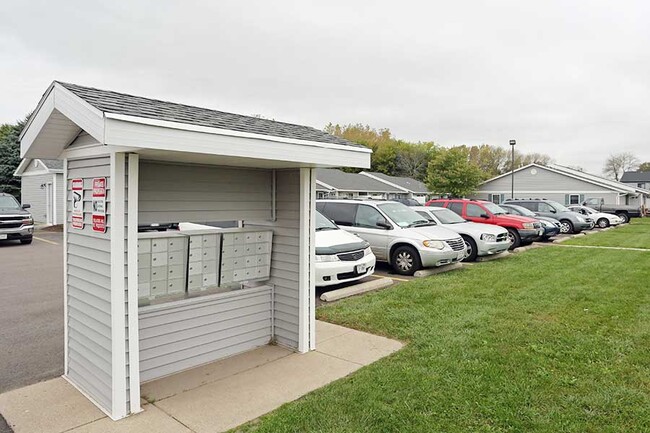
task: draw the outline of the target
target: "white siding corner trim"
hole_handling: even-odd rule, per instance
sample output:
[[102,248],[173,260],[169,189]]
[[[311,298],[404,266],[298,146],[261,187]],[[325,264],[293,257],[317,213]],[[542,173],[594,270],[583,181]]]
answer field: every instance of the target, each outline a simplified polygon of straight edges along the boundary
[[298,351],[305,353],[315,347],[313,339],[315,323],[314,316],[315,298],[314,300],[315,286],[313,271],[313,257],[315,248],[313,238],[314,229],[315,195],[315,181],[312,168],[300,168],[300,226],[299,249],[299,329]]
[[112,345],[112,404],[111,419],[122,419],[127,415],[126,386],[127,377],[126,352],[125,289],[124,285],[125,277],[125,217],[124,195],[125,187],[125,153],[115,153],[110,156],[111,163],[110,190],[113,196],[110,202],[111,212],[110,236],[111,252],[111,323]]

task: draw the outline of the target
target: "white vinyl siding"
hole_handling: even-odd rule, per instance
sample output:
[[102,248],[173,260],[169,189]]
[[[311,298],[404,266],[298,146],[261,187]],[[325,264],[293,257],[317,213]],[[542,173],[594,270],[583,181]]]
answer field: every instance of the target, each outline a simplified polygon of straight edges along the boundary
[[[107,156],[87,159],[68,161],[68,178],[66,182],[67,206],[66,222],[67,226],[67,290],[68,364],[67,378],[94,400],[110,414],[112,407],[112,342],[111,319],[111,244],[108,233],[104,234],[92,232],[92,178],[102,176],[109,178],[110,170],[110,160]],[[84,178],[84,227],[81,231],[70,226],[72,205],[70,191],[70,181],[74,178]],[[107,221],[109,228],[111,223],[110,206],[106,206],[108,210]],[[110,189],[107,193],[107,203],[112,199]]]
[[[54,174],[46,173],[45,174],[31,175],[24,175],[21,179],[21,203],[24,204],[26,203],[31,205],[30,209],[28,209],[37,223],[47,223],[47,189],[44,185],[41,189],[41,185],[54,182]],[[58,203],[58,204],[62,203],[62,197]]]
[[299,253],[300,223],[300,170],[277,170],[276,179],[276,222],[257,222],[253,224],[273,229],[273,249],[271,265],[271,277],[270,281],[274,286],[274,325],[275,339],[278,344],[294,349],[298,349],[299,333],[299,265],[300,261],[309,258],[301,258]]
[[143,382],[191,368],[267,344],[271,341],[272,320],[271,303],[272,290],[270,286],[261,287],[230,292],[225,294],[198,297],[191,300],[168,303],[141,308],[139,312],[140,334],[140,377]]

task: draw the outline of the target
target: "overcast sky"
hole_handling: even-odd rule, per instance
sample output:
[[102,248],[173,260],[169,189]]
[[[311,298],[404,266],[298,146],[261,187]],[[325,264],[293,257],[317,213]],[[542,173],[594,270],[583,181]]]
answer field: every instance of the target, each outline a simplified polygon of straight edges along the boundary
[[321,128],[328,123],[364,123],[376,128],[389,128],[396,137],[413,141],[433,141],[446,146],[485,143],[507,147],[508,140],[515,137],[520,151],[548,153],[560,164],[581,166],[598,174],[606,157],[612,152],[629,151],[650,162],[650,24],[650,1],[421,1],[217,1],[16,1],[3,4],[0,42],[0,123],[12,122],[30,112],[53,79],[244,114],[259,114],[269,118]]

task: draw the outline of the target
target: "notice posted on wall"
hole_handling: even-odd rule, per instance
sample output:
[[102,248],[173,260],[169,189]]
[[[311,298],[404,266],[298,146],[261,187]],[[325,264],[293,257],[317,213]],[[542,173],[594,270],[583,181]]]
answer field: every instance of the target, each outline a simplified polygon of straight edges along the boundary
[[84,225],[84,221],[83,202],[84,198],[83,183],[83,179],[78,178],[76,179],[72,179],[72,204],[71,227],[75,229],[83,229]]
[[92,230],[95,232],[106,233],[106,178],[94,178],[92,182]]

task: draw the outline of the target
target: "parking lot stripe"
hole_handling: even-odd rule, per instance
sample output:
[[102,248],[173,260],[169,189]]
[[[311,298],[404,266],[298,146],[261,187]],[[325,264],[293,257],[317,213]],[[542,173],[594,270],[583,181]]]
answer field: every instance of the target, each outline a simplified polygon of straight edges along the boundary
[[54,245],[59,245],[59,243],[45,239],[39,237],[33,236],[34,239],[47,243]]
[[376,275],[372,274],[374,275],[370,275],[370,277],[377,278],[389,278],[393,280],[406,282],[411,280],[401,278],[397,278],[389,275],[384,276],[382,275]]

